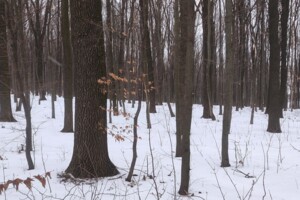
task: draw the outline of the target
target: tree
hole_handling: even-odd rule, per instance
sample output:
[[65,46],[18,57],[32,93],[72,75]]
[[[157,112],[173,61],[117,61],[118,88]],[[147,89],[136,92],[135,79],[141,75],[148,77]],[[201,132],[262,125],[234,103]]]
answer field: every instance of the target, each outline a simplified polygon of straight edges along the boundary
[[194,0],[179,0],[180,14],[180,39],[179,46],[180,44],[180,49],[179,53],[181,58],[179,67],[181,72],[185,72],[177,75],[182,78],[183,81],[176,85],[179,87],[182,87],[184,92],[181,94],[181,98],[178,100],[183,102],[182,104],[183,108],[182,108],[180,113],[176,112],[176,116],[184,116],[182,124],[182,154],[181,177],[181,182],[179,192],[179,194],[184,195],[188,195],[189,184],[190,174],[190,138],[191,124],[192,112],[193,98],[194,56],[195,30],[195,21]]
[[74,177],[81,178],[91,178],[117,175],[118,171],[114,165],[110,160],[108,153],[107,138],[107,132],[106,105],[107,97],[105,84],[97,84],[98,81],[106,77],[106,69],[104,45],[104,39],[102,19],[102,1],[94,0],[79,0],[75,1],[71,1],[71,29],[74,58],[75,77],[75,91],[76,95],[75,108],[75,126],[73,156],[70,163],[65,173],[71,173]]
[[182,76],[184,73],[184,69],[180,64],[180,37],[180,33],[179,4],[179,0],[175,0],[174,5],[174,51],[174,56],[175,80],[175,86],[176,116],[176,157],[181,157],[182,155],[182,125],[184,117],[183,115],[178,115],[178,113],[182,113],[183,106],[183,102],[181,98],[183,93],[184,93],[184,89],[182,86],[184,76]]
[[202,75],[202,92],[203,114],[202,118],[209,118],[215,121],[215,117],[213,113],[213,94],[213,80],[215,64],[214,35],[214,29],[213,14],[214,2],[210,0],[204,0],[203,3],[203,16],[202,14],[203,22],[203,65],[202,70],[203,68]]
[[268,125],[267,132],[277,133],[281,133],[280,122],[281,109],[280,100],[280,49],[278,33],[279,21],[279,13],[278,9],[279,4],[279,0],[273,0],[269,2],[268,10],[269,12],[269,33],[270,55],[269,61],[270,65],[269,80],[268,99],[267,112],[269,116],[268,119]]
[[61,14],[61,30],[63,46],[63,80],[64,102],[64,106],[65,104],[64,111],[64,126],[62,130],[62,132],[73,132],[73,100],[72,102],[73,96],[73,73],[72,66],[73,68],[72,57],[72,53],[71,38],[70,33],[69,12],[69,5],[68,0],[63,0],[61,4],[62,8],[61,9],[62,16]]
[[280,45],[281,55],[281,76],[280,95],[280,102],[282,109],[287,109],[287,38],[288,24],[289,8],[289,4],[290,0],[281,0],[282,13],[281,14],[281,23],[280,21],[281,29],[281,41]]
[[148,24],[148,10],[149,6],[148,5],[148,1],[141,0],[139,1],[140,5],[141,24],[142,40],[142,45],[144,69],[143,70],[144,74],[147,76],[145,80],[147,80],[147,84],[146,84],[148,88],[146,92],[149,90],[149,112],[152,113],[156,113],[156,107],[155,105],[156,103],[154,77],[154,71],[150,41],[150,34]]
[[[29,170],[34,169],[34,164],[31,156],[32,146],[32,133],[31,112],[31,108],[29,99],[29,95],[26,95],[27,91],[25,91],[24,84],[23,80],[25,80],[24,77],[27,73],[23,73],[24,76],[22,76],[21,75],[21,70],[19,65],[17,61],[18,61],[17,57],[19,52],[18,48],[16,48],[17,44],[17,37],[12,37],[12,41],[10,41],[14,49],[13,53],[15,68],[16,83],[19,91],[19,98],[20,98],[23,105],[25,116],[26,122],[26,126],[25,130],[26,136],[25,141],[26,147],[25,151],[26,159],[28,164],[28,168]],[[6,17],[14,20],[16,18],[14,10],[16,9],[16,2],[10,2],[11,4],[10,6],[11,10],[7,8]],[[0,3],[1,3],[0,8],[0,13],[4,11],[5,10],[5,6],[4,1],[1,0]],[[7,27],[10,32],[8,33],[12,34],[12,30],[13,30],[11,21],[7,25]],[[6,39],[5,35],[6,35],[6,26],[2,27],[0,24],[1,31],[5,32],[4,38]],[[7,49],[3,49],[3,52],[6,53],[6,59],[7,57]],[[3,16],[0,20],[0,21],[5,19]]]
[[221,167],[228,167],[230,166],[228,153],[228,136],[230,132],[231,121],[232,111],[232,106],[233,84],[233,73],[234,65],[233,52],[234,54],[233,45],[233,8],[232,1],[230,0],[226,0],[225,3],[225,9],[226,13],[225,20],[225,31],[226,37],[225,35],[226,43],[226,52],[225,71],[225,75],[224,96],[224,111],[222,129],[222,154]]
[[6,32],[5,13],[5,2],[4,0],[0,0],[0,121],[3,122],[13,122],[17,121],[13,118],[11,104],[10,89],[10,78],[11,76],[8,63],[7,46]]
[[[112,37],[113,29],[112,25],[111,8],[111,0],[106,0],[106,4],[107,20],[106,18],[107,30],[106,46],[106,50],[107,68],[108,72],[114,74],[113,59],[113,46],[112,48],[113,42],[113,35]],[[116,80],[112,79],[111,78],[111,83],[109,88],[110,92],[110,97],[109,97],[112,102],[113,112],[113,114],[117,116],[118,114],[117,92],[116,89]]]
[[[30,27],[32,32],[33,32],[35,44],[35,52],[37,68],[36,83],[36,87],[35,89],[39,91],[40,95],[40,100],[46,100],[46,91],[44,85],[44,63],[43,59],[44,55],[44,49],[43,44],[46,32],[46,28],[48,23],[48,19],[51,13],[52,1],[54,0],[47,0],[46,5],[46,7],[44,13],[44,17],[43,24],[41,20],[41,19],[43,7],[43,2],[40,1],[42,0],[35,0],[35,3],[34,1],[30,1],[33,7],[34,15],[31,14],[30,5],[29,7],[28,1],[25,1],[26,7],[28,14],[28,18]],[[33,15],[34,17],[36,19],[33,19]]]

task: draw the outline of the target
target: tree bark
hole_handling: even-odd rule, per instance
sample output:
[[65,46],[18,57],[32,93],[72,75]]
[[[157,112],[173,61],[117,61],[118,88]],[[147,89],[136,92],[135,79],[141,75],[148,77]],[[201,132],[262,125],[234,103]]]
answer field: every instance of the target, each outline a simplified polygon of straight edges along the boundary
[[182,113],[177,113],[177,116],[180,115],[184,116],[184,120],[182,126],[182,154],[181,177],[181,181],[179,190],[179,194],[184,195],[188,195],[189,190],[190,170],[190,141],[191,121],[192,117],[193,95],[194,73],[194,54],[195,32],[195,21],[194,0],[180,0],[180,34],[181,32],[180,41],[180,57],[181,59],[180,68],[184,68],[184,74],[178,75],[183,77],[184,82],[180,83],[183,88],[184,92],[180,100],[184,102],[183,105]]
[[202,91],[202,95],[203,113],[202,117],[205,118],[209,118],[215,121],[215,117],[213,113],[213,77],[213,71],[215,61],[214,58],[214,46],[213,44],[214,38],[213,32],[214,34],[213,15],[213,2],[210,0],[204,0],[203,3],[203,39],[203,58]]
[[116,175],[118,171],[110,159],[108,154],[107,137],[107,124],[106,113],[107,103],[106,84],[100,84],[96,82],[106,77],[106,69],[104,45],[104,38],[102,25],[102,1],[94,0],[77,0],[71,2],[71,13],[72,41],[74,54],[75,80],[76,95],[75,108],[75,126],[73,156],[70,163],[65,173],[70,173],[77,178],[91,178],[111,176]]
[[268,125],[267,131],[274,133],[281,133],[280,122],[281,107],[280,102],[280,84],[279,80],[280,76],[280,49],[278,33],[279,23],[279,13],[278,8],[279,0],[273,0],[269,2],[269,33],[270,55],[270,69],[269,78],[268,101],[268,112],[269,116]]
[[224,101],[224,111],[222,129],[222,144],[221,157],[222,155],[221,162],[221,167],[229,167],[230,165],[228,151],[228,136],[230,133],[231,122],[232,112],[232,107],[233,85],[234,62],[233,35],[233,8],[232,1],[230,0],[226,0],[225,3],[225,9],[226,13],[225,17],[226,51],[225,75],[225,79],[226,85],[224,85],[224,92],[225,96]]
[[[289,4],[290,0],[281,0],[282,13],[281,14],[281,24],[280,22],[281,28],[281,42],[280,46],[281,54],[281,75],[280,96],[280,100],[281,108],[285,110],[287,109],[287,38],[288,26],[289,8]],[[281,112],[281,117],[283,117],[283,115]]]
[[150,35],[148,24],[148,1],[141,0],[139,1],[140,5],[141,17],[142,38],[142,46],[144,53],[143,53],[145,58],[144,63],[144,72],[147,77],[146,78],[147,82],[146,84],[148,89],[149,95],[149,112],[152,113],[156,113],[156,105],[155,89],[154,78],[154,70],[152,56],[151,50]]
[[63,48],[63,85],[64,103],[65,107],[64,108],[64,126],[61,132],[73,132],[73,71],[72,54],[71,37],[70,33],[69,12],[69,1],[67,0],[62,0],[61,7],[61,29]]
[[6,30],[5,15],[5,1],[1,0],[0,3],[0,121],[3,122],[16,122],[16,121],[13,116],[12,111],[11,105],[10,88],[10,80],[11,76],[8,63],[7,44]]

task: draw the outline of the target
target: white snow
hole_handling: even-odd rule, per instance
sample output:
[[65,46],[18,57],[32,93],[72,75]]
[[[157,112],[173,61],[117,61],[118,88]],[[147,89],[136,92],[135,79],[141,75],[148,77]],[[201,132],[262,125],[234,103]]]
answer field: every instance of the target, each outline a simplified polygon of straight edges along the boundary
[[[72,200],[95,199],[126,199],[130,200],[139,199],[156,199],[156,189],[153,180],[147,175],[153,175],[153,167],[158,191],[162,199],[198,199],[215,200],[224,199],[228,200],[243,199],[251,199],[296,200],[300,199],[300,110],[286,111],[281,122],[282,134],[273,134],[266,132],[268,118],[262,111],[255,112],[254,125],[249,125],[251,109],[247,108],[237,112],[233,110],[231,133],[229,137],[230,159],[231,167],[225,169],[220,167],[221,136],[222,130],[222,116],[218,115],[218,107],[213,108],[217,119],[213,121],[201,118],[202,110],[202,105],[194,105],[192,122],[191,143],[190,197],[179,196],[181,159],[174,157],[176,140],[175,133],[175,118],[171,118],[167,105],[157,106],[157,114],[151,114],[152,130],[147,130],[146,125],[145,106],[144,103],[139,118],[138,134],[140,138],[138,142],[138,156],[132,183],[125,182],[131,161],[133,135],[132,131],[133,119],[137,105],[132,109],[130,104],[126,103],[126,109],[131,117],[118,116],[113,118],[113,123],[108,125],[110,132],[121,135],[126,141],[117,141],[110,133],[108,139],[110,158],[120,171],[118,176],[74,183],[64,183],[56,176],[66,169],[71,159],[73,147],[73,133],[60,133],[63,126],[63,99],[59,97],[55,104],[56,110],[56,119],[51,119],[51,105],[50,98],[38,105],[38,98],[33,96],[32,107],[32,118],[34,142],[34,149],[32,153],[36,169],[28,171],[24,152],[21,147],[25,144],[25,120],[23,112],[13,112],[18,122],[14,123],[6,123],[0,122],[0,156],[4,159],[0,161],[0,184],[8,180],[33,178],[31,192],[24,184],[20,184],[18,191],[10,184],[7,190],[0,195],[0,199],[10,200],[23,199],[68,199]],[[48,180],[45,189],[34,176],[44,174],[50,171],[52,178]],[[149,133],[154,159],[152,162],[149,146]]]

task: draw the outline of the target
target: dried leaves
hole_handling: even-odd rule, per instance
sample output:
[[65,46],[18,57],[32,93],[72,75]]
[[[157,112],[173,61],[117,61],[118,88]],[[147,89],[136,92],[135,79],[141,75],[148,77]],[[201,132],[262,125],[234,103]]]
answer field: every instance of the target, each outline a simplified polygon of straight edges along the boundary
[[[17,192],[19,189],[19,185],[22,184],[24,184],[30,191],[32,188],[32,183],[34,180],[33,178],[27,177],[27,179],[23,180],[24,179],[17,178],[13,180],[9,180],[1,184],[0,185],[0,194],[8,189],[9,185],[13,185],[14,189],[15,187]],[[40,182],[43,187],[47,186],[46,185],[46,179],[47,177],[51,178],[51,176],[50,172],[46,172],[46,174],[44,175],[37,175],[33,177]]]

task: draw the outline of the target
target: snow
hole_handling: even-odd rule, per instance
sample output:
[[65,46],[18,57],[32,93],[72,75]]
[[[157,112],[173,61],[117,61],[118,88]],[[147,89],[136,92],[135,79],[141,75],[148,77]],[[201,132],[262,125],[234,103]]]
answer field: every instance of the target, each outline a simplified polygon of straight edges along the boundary
[[[227,168],[220,168],[220,162],[222,123],[222,116],[218,115],[218,106],[214,108],[217,120],[213,121],[201,118],[202,110],[202,105],[194,105],[192,122],[191,143],[190,197],[182,197],[177,194],[180,184],[180,175],[181,159],[174,157],[176,139],[175,134],[175,118],[171,118],[166,104],[157,107],[157,114],[151,114],[152,130],[147,129],[144,103],[139,118],[138,136],[138,156],[132,183],[124,181],[128,173],[132,155],[132,145],[133,135],[132,131],[133,117],[137,108],[131,108],[131,104],[126,103],[126,110],[131,116],[113,116],[113,123],[108,125],[110,133],[120,134],[126,140],[118,141],[109,133],[108,141],[110,158],[120,171],[118,176],[93,180],[79,180],[75,183],[63,182],[57,175],[66,169],[71,159],[73,147],[73,133],[60,133],[63,126],[63,98],[58,98],[55,104],[56,110],[56,119],[51,119],[51,100],[43,101],[39,106],[37,97],[33,97],[32,104],[32,120],[35,151],[31,152],[35,162],[35,169],[28,171],[24,152],[22,148],[25,142],[25,120],[23,111],[14,113],[18,123],[6,123],[0,122],[0,156],[4,159],[0,161],[0,184],[8,180],[33,178],[31,192],[24,184],[20,184],[18,192],[11,184],[5,192],[0,195],[0,199],[10,200],[23,199],[70,199],[74,200],[93,199],[126,199],[130,200],[139,199],[156,199],[156,190],[161,194],[161,199],[200,199],[213,200],[226,199],[230,200],[241,199],[249,199],[298,200],[300,196],[300,133],[300,110],[288,111],[284,113],[284,119],[281,119],[282,134],[273,134],[266,132],[268,118],[262,111],[255,112],[254,125],[249,125],[251,108],[245,108],[241,111],[233,111],[231,131],[229,138],[229,152],[231,167]],[[44,176],[46,172],[50,172],[52,178],[48,180],[44,189],[41,184],[34,176],[40,175]],[[152,145],[153,160],[152,161],[149,145],[149,137]],[[153,175],[154,168],[155,180],[148,175]],[[155,188],[154,180],[157,184],[157,188]]]

